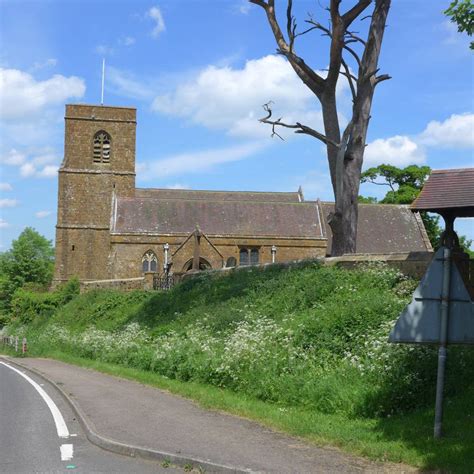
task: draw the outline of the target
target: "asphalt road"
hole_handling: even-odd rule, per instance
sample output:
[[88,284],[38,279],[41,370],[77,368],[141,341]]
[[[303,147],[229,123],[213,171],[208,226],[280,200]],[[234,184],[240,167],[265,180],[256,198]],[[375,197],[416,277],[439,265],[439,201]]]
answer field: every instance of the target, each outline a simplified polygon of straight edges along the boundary
[[[183,472],[183,469],[170,467],[166,468],[159,463],[122,456],[100,449],[87,440],[71,409],[62,398],[53,388],[33,374],[20,371],[32,379],[50,398],[53,403],[48,404],[35,387],[19,373],[0,362],[0,473],[61,472],[106,473],[170,473]],[[69,433],[68,437],[59,437],[65,433]],[[55,418],[51,412],[55,412]]]

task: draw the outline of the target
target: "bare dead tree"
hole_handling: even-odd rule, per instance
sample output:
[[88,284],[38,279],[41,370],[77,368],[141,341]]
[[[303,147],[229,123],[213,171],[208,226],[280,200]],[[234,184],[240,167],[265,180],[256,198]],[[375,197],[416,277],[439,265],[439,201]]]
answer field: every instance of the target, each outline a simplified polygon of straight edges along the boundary
[[[293,124],[284,123],[282,118],[274,120],[271,103],[263,105],[267,114],[259,121],[272,125],[272,134],[281,138],[276,131],[278,127],[293,129],[296,133],[309,135],[323,142],[326,146],[331,179],[335,197],[335,208],[328,218],[333,233],[332,254],[354,253],[356,249],[359,185],[373,96],[377,84],[391,78],[386,74],[379,74],[378,61],[391,0],[360,0],[344,13],[340,12],[341,0],[330,0],[329,7],[330,27],[325,27],[311,16],[306,19],[306,29],[298,33],[296,20],[293,14],[293,0],[287,0],[286,21],[286,37],[277,18],[275,8],[275,0],[248,0],[264,10],[277,44],[277,52],[285,57],[304,84],[311,90],[321,103],[324,127],[324,133],[320,133],[307,125],[297,122]],[[295,51],[295,41],[298,37],[318,30],[328,37],[330,43],[327,76],[323,77],[306,63]],[[352,116],[341,134],[336,97],[336,86],[340,76],[344,77],[348,82],[352,97]],[[353,22],[359,17],[370,20],[367,36],[364,40],[357,32],[352,30]],[[369,16],[365,13],[372,3],[373,9]],[[351,70],[349,60],[354,64],[354,72]]]

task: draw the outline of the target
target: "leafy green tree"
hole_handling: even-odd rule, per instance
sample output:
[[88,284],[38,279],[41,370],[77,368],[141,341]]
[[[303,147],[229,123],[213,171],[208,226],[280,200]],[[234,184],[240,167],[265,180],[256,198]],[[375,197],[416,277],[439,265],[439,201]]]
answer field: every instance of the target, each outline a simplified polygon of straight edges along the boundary
[[375,204],[378,202],[376,197],[372,197],[370,196],[366,197],[359,195],[358,198],[358,202],[364,204]]
[[376,167],[370,168],[361,174],[361,183],[370,183],[381,186],[388,186],[390,189],[384,198],[379,202],[389,204],[408,204],[412,203],[419,193],[424,183],[431,172],[431,168],[427,166],[422,166],[412,165],[402,169],[391,165],[382,164]]
[[[450,20],[458,25],[458,32],[466,32],[468,36],[472,36],[474,32],[474,5],[471,0],[453,0],[448,9],[443,13],[452,19]],[[470,45],[470,49],[474,49],[474,42],[471,41]]]
[[15,291],[28,283],[36,284],[46,288],[51,282],[53,273],[54,261],[54,249],[51,242],[37,232],[34,228],[27,227],[12,244],[11,249],[0,255],[0,294],[4,304],[7,308]]
[[[382,164],[376,167],[370,168],[361,174],[361,183],[370,183],[382,186],[387,186],[390,188],[383,199],[378,202],[383,204],[411,204],[419,194],[426,180],[431,172],[431,168],[427,166],[423,166],[411,165],[405,168],[398,168],[394,166]],[[443,230],[439,224],[440,218],[422,211],[421,215],[427,234],[434,249],[438,248],[440,244],[440,237]],[[460,245],[469,253],[472,255],[470,248],[472,241],[463,236],[459,236]],[[376,198],[359,196],[359,202],[372,203],[377,202]]]

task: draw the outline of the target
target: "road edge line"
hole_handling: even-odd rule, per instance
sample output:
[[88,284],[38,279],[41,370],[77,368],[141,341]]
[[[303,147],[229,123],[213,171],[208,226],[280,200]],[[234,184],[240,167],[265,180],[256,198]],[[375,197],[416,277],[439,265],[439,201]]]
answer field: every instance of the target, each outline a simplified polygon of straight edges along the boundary
[[99,434],[92,429],[89,421],[78,404],[56,383],[38,370],[27,366],[7,356],[0,355],[0,360],[5,360],[12,364],[22,368],[33,373],[47,382],[60,393],[63,398],[70,406],[77,418],[89,441],[93,444],[105,450],[130,457],[139,457],[143,459],[159,461],[167,461],[183,467],[190,464],[204,467],[209,472],[253,473],[256,472],[249,469],[229,466],[211,462],[195,458],[187,457],[156,450],[119,442],[106,437]]
[[30,384],[36,391],[40,396],[47,406],[53,418],[57,434],[60,439],[64,439],[69,438],[69,431],[67,425],[61,412],[54,401],[53,401],[49,395],[39,384],[17,368],[12,366],[9,364],[0,360],[1,364],[9,368],[18,374]]

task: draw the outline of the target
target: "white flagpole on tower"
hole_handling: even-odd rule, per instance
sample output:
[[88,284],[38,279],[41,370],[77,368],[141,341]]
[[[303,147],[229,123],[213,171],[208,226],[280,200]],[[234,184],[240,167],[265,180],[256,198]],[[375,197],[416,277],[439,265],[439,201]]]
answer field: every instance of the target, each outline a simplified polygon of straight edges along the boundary
[[102,79],[101,96],[101,105],[103,105],[104,101],[104,89],[105,71],[105,58],[103,58],[102,69]]

